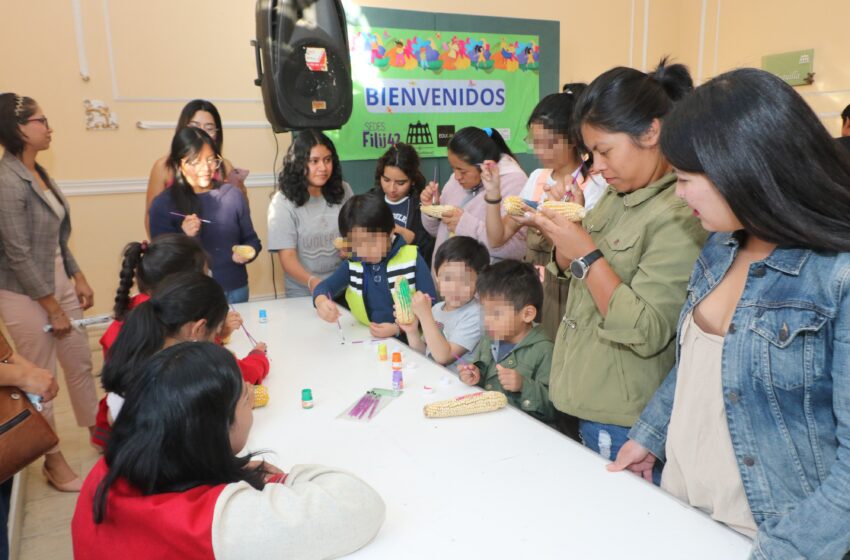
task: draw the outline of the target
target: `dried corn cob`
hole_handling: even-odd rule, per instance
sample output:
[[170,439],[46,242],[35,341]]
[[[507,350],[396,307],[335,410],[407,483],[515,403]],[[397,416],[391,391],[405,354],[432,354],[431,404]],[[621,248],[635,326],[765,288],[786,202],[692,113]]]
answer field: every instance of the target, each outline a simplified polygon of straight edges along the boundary
[[247,245],[234,245],[232,248],[232,252],[236,254],[245,259],[249,260],[253,259],[256,255],[256,251],[253,246]]
[[503,207],[507,214],[515,216],[523,216],[526,211],[524,200],[518,196],[506,196],[503,201]]
[[463,396],[453,399],[435,402],[429,404],[424,407],[424,413],[427,418],[437,418],[470,415],[480,413],[494,411],[502,408],[507,405],[507,398],[503,393],[496,391],[486,391]]
[[396,319],[401,324],[409,324],[413,323],[415,316],[412,309],[412,293],[408,282],[406,278],[401,278],[397,283],[395,289],[391,292],[394,302],[397,306]]
[[584,207],[578,204],[572,202],[552,201],[546,201],[541,204],[541,207],[553,210],[565,217],[570,221],[579,222],[585,217],[586,211]]
[[425,214],[432,217],[440,219],[444,216],[442,214],[455,210],[455,207],[450,205],[425,205],[420,207],[420,211]]
[[266,406],[269,401],[269,393],[267,387],[260,385],[254,385],[254,397],[253,408],[257,408]]

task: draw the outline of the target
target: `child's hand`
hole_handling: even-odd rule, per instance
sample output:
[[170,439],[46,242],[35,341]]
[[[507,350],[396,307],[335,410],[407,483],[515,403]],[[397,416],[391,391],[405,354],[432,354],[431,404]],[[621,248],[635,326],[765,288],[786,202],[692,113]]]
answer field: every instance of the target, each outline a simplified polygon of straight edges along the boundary
[[421,205],[431,205],[439,203],[439,186],[436,182],[432,181],[422,190],[420,197],[420,201]]
[[496,367],[499,381],[505,391],[518,392],[522,390],[523,382],[523,378],[516,370],[503,367],[497,363]]
[[454,233],[461,218],[463,214],[463,210],[459,208],[455,208],[449,211],[444,212],[441,219],[442,223],[446,225],[450,232]]
[[243,320],[241,316],[238,312],[232,310],[228,312],[220,333],[220,337],[223,339],[229,338],[231,334],[242,326]]
[[430,315],[432,310],[432,301],[429,295],[420,291],[418,291],[413,294],[411,307],[415,315],[419,318],[424,316],[426,317]]
[[412,323],[406,324],[396,322],[396,324],[401,331],[403,331],[407,334],[409,339],[413,335],[417,335],[419,331],[419,323],[416,318]]
[[315,299],[316,308],[318,315],[324,320],[332,323],[337,321],[341,315],[336,304],[326,296],[320,295]]
[[267,353],[267,344],[263,342],[259,342],[253,349],[253,351],[260,351],[264,353]]
[[480,165],[482,183],[485,190],[491,200],[495,200],[501,196],[500,187],[500,178],[498,164],[491,160],[486,160]]
[[379,338],[390,338],[400,334],[400,327],[394,323],[378,323],[370,322],[370,332],[372,337]]
[[458,365],[458,371],[461,381],[466,384],[472,386],[478,384],[481,378],[480,371],[477,366],[470,364]]

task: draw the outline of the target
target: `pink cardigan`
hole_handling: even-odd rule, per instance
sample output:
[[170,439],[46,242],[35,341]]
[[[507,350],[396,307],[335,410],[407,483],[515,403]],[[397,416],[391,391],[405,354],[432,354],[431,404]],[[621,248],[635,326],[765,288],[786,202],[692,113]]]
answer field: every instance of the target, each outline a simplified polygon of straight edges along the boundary
[[[461,207],[464,211],[454,234],[472,237],[485,245],[490,252],[492,262],[505,259],[523,260],[526,250],[526,233],[524,227],[504,245],[495,249],[490,247],[487,237],[485,220],[487,204],[484,199],[485,192],[482,187],[477,195]],[[527,181],[527,176],[516,161],[507,155],[503,155],[499,162],[500,180],[502,197],[513,195],[519,195]],[[453,174],[442,190],[438,204],[460,207],[467,194],[466,190],[460,185]],[[425,229],[436,238],[434,257],[439,247],[451,236],[448,228],[439,220],[423,214],[422,219]],[[501,214],[505,213],[502,207]]]

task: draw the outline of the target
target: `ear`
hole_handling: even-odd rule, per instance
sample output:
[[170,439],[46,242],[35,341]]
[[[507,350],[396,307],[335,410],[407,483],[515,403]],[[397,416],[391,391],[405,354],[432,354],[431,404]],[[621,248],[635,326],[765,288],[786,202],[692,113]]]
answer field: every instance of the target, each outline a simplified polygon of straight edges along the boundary
[[660,142],[661,123],[659,119],[655,117],[645,132],[640,136],[640,145],[644,148],[654,148],[658,146]]
[[210,334],[207,328],[207,323],[206,319],[200,319],[200,320],[188,323],[189,327],[190,340],[199,341],[207,340]]
[[536,319],[537,314],[536,308],[532,305],[525,305],[520,312],[520,317],[524,323],[531,323]]

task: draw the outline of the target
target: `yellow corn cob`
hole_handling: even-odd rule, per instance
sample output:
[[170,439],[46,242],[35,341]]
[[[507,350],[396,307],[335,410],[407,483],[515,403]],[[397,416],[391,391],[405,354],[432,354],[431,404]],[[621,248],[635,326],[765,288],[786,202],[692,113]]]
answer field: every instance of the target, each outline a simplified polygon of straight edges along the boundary
[[415,316],[412,309],[412,293],[410,289],[409,284],[406,278],[400,278],[395,289],[391,291],[394,303],[396,304],[396,319],[401,324],[409,324],[413,323]]
[[269,393],[267,387],[260,385],[254,385],[254,397],[253,408],[257,408],[266,406],[269,401]]
[[455,210],[455,207],[450,205],[425,205],[420,207],[421,212],[427,215],[438,219],[442,218],[444,213]]
[[506,196],[503,201],[503,207],[507,214],[515,216],[523,216],[526,211],[525,205],[522,198],[518,196]]
[[546,201],[541,204],[541,207],[556,211],[571,221],[578,222],[582,220],[586,215],[586,211],[584,207],[578,204],[572,202],[552,201]]
[[507,405],[507,398],[503,393],[496,391],[486,391],[463,396],[453,399],[435,402],[429,404],[424,407],[424,413],[427,418],[437,418],[470,415],[480,413],[494,411],[502,408]]
[[252,246],[248,245],[234,245],[232,248],[232,252],[248,260],[253,259],[256,255],[256,250]]

